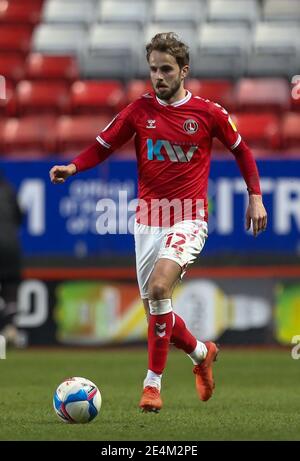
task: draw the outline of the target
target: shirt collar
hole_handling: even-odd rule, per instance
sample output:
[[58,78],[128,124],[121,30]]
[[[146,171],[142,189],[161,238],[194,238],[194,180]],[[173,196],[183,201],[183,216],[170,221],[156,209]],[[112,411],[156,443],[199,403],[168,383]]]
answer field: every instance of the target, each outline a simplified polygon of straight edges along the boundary
[[164,106],[170,106],[177,107],[182,105],[189,101],[191,99],[192,95],[190,91],[186,90],[186,96],[180,100],[170,104],[169,105],[166,101],[162,100],[156,96],[158,103]]

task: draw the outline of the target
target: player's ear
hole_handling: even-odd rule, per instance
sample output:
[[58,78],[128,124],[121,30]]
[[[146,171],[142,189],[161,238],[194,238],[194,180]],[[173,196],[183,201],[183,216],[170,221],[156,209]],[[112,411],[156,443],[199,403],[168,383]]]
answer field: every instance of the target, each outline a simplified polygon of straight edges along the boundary
[[190,66],[186,65],[184,66],[183,66],[181,70],[181,74],[182,78],[186,78],[189,72],[189,67]]

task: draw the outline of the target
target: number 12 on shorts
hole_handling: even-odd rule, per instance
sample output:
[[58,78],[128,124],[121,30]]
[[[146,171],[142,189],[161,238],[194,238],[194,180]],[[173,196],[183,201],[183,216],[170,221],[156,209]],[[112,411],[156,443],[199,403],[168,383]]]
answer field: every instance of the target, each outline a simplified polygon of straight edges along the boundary
[[174,248],[179,251],[182,252],[184,251],[183,246],[186,242],[186,235],[181,233],[169,233],[171,234],[167,234],[167,237],[165,247],[167,248],[169,247]]

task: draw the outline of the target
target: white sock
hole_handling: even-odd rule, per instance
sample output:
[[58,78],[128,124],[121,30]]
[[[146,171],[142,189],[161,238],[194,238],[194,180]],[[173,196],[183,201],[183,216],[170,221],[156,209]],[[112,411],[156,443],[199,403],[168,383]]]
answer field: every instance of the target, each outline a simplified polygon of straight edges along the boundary
[[205,344],[204,343],[197,340],[197,344],[196,347],[192,353],[187,355],[191,358],[191,359],[194,365],[197,365],[201,363],[205,358],[207,354],[207,348]]
[[144,388],[147,386],[156,387],[160,392],[161,386],[161,382],[162,374],[157,374],[150,370],[148,370],[147,375],[144,381]]

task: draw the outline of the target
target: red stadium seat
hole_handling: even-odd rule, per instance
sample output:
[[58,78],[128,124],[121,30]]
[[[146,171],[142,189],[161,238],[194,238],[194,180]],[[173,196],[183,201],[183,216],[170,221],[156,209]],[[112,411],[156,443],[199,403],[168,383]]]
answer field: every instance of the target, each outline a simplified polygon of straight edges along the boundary
[[130,103],[134,101],[140,97],[142,95],[150,92],[153,91],[152,85],[150,80],[143,80],[136,79],[129,81],[126,90],[126,98],[128,103]]
[[14,81],[18,81],[24,77],[24,60],[21,54],[15,53],[0,53],[0,74],[6,78]]
[[19,119],[13,118],[7,119],[3,132],[3,153],[27,158],[29,157],[36,158],[55,151],[54,132],[56,118],[51,116],[42,117],[40,116],[29,116]]
[[3,145],[4,128],[6,123],[6,119],[4,118],[0,118],[0,158],[3,153],[4,148]]
[[22,80],[17,86],[16,93],[18,112],[21,114],[48,113],[63,113],[68,111],[68,106],[69,98],[68,87],[66,84],[58,82],[51,82],[39,81],[33,82],[26,80]]
[[34,79],[46,80],[51,79],[73,81],[79,78],[79,72],[78,65],[76,59],[72,56],[62,56],[44,55],[40,53],[31,53],[28,57],[26,63],[26,78],[33,80]]
[[120,82],[112,80],[105,80],[101,81],[78,81],[74,83],[71,88],[71,100],[72,112],[76,114],[94,114],[95,112],[110,115],[115,115],[124,106],[125,98],[123,87]]
[[16,102],[15,91],[13,83],[9,80],[5,79],[5,98],[0,98],[0,117],[12,116],[16,115]]
[[0,23],[11,23],[15,24],[20,23],[28,23],[35,24],[40,20],[41,11],[43,0],[0,0]]
[[187,79],[185,87],[192,92],[194,96],[199,96],[205,99],[208,99],[221,105],[230,111],[235,110],[235,105],[234,90],[233,83],[228,80],[209,80]]
[[241,80],[237,83],[236,90],[237,111],[246,111],[250,112],[259,111],[261,112],[274,111],[280,112],[288,110],[290,105],[290,91],[288,83],[285,79],[277,78],[250,79],[246,78]]
[[280,147],[281,142],[279,118],[276,114],[270,113],[259,114],[253,113],[242,113],[233,115],[231,115],[242,137],[249,146],[251,148],[255,151],[256,157],[268,149],[271,153],[278,150]]
[[287,150],[292,154],[294,150],[300,157],[300,114],[298,113],[291,112],[284,115],[282,124],[282,128],[283,148]]
[[0,51],[9,53],[13,52],[17,52],[25,54],[29,51],[30,45],[31,43],[32,27],[23,25],[15,25],[17,26],[9,25],[4,25],[0,24]]
[[95,142],[97,136],[101,131],[111,120],[112,118],[101,115],[96,115],[92,116],[86,115],[79,115],[75,116],[61,116],[58,120],[56,131],[57,152],[62,153],[77,153]]

